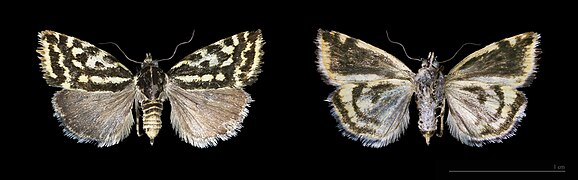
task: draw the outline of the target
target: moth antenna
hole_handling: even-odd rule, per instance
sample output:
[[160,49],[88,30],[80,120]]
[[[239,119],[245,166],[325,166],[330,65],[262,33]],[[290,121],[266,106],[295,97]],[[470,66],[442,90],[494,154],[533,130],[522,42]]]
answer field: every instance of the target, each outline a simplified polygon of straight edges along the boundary
[[182,42],[178,44],[175,48],[174,52],[173,53],[169,58],[157,60],[155,61],[163,61],[172,59],[176,53],[179,46],[186,44],[191,42],[194,36],[195,32],[195,30],[193,30],[191,37],[188,41]]
[[130,61],[140,64],[142,64],[142,62],[140,62],[130,59],[120,47],[119,45],[113,42],[105,42],[103,43],[98,43],[101,44],[112,44],[116,46],[121,52],[125,57],[127,59]]
[[422,61],[419,59],[410,57],[407,53],[407,52],[405,48],[401,43],[394,41],[391,40],[388,34],[388,32],[386,29],[386,35],[388,39],[390,42],[401,46],[407,58],[412,59],[410,60]]
[[474,43],[464,43],[455,53],[452,57],[446,60],[438,62],[440,63],[444,63],[449,61],[453,59],[460,51],[464,46],[469,45],[475,45],[480,46],[480,44]]

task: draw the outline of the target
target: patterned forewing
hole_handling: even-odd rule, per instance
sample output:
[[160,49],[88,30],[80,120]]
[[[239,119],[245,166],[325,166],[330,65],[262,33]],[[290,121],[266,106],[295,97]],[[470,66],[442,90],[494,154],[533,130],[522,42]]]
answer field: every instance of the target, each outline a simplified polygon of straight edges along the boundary
[[332,104],[335,118],[338,119],[341,128],[346,136],[355,140],[362,141],[364,146],[375,147],[382,147],[397,140],[407,127],[409,123],[409,107],[413,90],[411,82],[406,80],[391,79],[389,80],[375,81],[366,83],[350,84],[346,84],[339,87],[335,92],[330,95],[329,100]]
[[258,73],[260,72],[261,58],[264,54],[262,48],[264,44],[262,37],[261,30],[255,31],[246,31],[221,40],[198,50],[187,56],[168,71],[169,76],[173,82],[182,88],[187,90],[210,89],[215,89],[227,87],[234,87],[241,88],[254,82]]
[[537,49],[540,35],[533,32],[528,32],[511,37],[491,44],[471,54],[451,69],[447,77],[447,81],[474,81],[483,82],[489,84],[505,85],[517,88],[529,85],[534,78],[537,60],[536,56],[541,52]]
[[101,92],[115,92],[120,91],[133,82],[133,77],[131,72],[123,65],[116,60],[113,56],[89,43],[76,38],[52,31],[45,30],[39,33],[39,40],[40,48],[36,51],[40,54],[41,66],[44,73],[44,77],[50,86],[61,87],[65,89],[78,90],[92,92],[98,91]]
[[414,75],[409,68],[396,58],[388,53],[382,50],[364,42],[335,31],[327,31],[319,29],[317,40],[318,52],[318,62],[319,70],[330,84],[335,85],[340,85],[350,83],[364,82],[376,80],[393,79],[397,79],[410,80]]

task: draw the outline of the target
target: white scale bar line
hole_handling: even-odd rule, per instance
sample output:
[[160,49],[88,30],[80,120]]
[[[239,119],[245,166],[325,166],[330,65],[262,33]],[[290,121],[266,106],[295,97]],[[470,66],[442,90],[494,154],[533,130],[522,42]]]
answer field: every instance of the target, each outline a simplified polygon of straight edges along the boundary
[[562,173],[567,172],[564,170],[449,170],[450,173]]

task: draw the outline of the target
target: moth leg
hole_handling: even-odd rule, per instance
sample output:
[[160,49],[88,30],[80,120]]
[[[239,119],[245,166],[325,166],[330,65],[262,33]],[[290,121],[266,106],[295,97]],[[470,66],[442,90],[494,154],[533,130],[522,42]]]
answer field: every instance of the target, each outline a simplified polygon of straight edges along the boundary
[[143,134],[140,130],[141,129],[140,122],[141,120],[139,103],[136,97],[135,99],[134,106],[136,121],[136,128],[137,134],[140,138]]
[[445,97],[442,102],[440,114],[438,116],[440,124],[440,129],[436,135],[436,136],[441,137],[443,136],[444,128],[444,121],[443,123],[445,112],[445,108],[446,102]]

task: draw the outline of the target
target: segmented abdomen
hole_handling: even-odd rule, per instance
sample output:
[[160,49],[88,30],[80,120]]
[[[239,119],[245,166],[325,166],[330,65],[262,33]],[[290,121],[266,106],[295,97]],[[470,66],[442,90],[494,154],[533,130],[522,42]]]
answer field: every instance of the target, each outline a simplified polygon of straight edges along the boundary
[[145,132],[151,141],[151,145],[152,144],[154,143],[154,139],[157,135],[162,126],[161,117],[163,106],[161,101],[153,100],[145,100],[142,102],[143,116],[143,128]]

